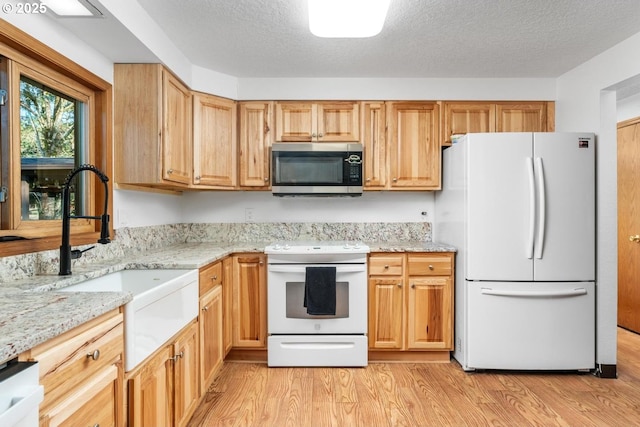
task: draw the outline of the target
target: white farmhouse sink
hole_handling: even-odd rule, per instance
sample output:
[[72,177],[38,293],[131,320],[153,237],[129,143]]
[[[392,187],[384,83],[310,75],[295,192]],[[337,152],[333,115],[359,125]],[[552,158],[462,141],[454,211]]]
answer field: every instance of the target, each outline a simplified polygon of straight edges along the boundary
[[124,306],[125,371],[130,371],[162,345],[198,315],[198,270],[122,270],[60,289],[67,292],[131,292],[134,298]]

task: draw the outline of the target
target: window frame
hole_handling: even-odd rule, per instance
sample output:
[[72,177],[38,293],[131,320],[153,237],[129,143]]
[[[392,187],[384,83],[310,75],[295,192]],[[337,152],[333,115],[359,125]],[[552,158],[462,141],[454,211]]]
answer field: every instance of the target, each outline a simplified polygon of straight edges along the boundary
[[[88,160],[111,178],[113,174],[113,148],[112,85],[19,29],[0,19],[0,55],[8,58],[7,75],[1,77],[3,85],[10,84],[19,89],[20,70],[29,70],[27,76],[56,89],[64,87],[64,93],[76,93],[87,99],[87,110],[88,128],[86,132],[88,155]],[[15,203],[11,194],[20,194],[20,160],[19,143],[14,145],[20,134],[19,115],[19,102],[12,102],[10,108],[3,107],[2,122],[2,159],[8,158],[11,164],[7,171],[7,162],[3,160],[1,176],[2,184],[9,188],[9,200],[1,204],[2,229],[0,236],[21,235],[29,239],[0,243],[0,256],[9,256],[59,248],[61,241],[61,220],[35,221],[33,223],[42,223],[40,227],[26,227],[39,230],[35,232],[24,232],[20,228],[20,196]],[[71,245],[95,243],[100,233],[100,221],[75,219],[71,223]],[[100,181],[88,176],[91,187],[87,201],[88,214],[101,214],[104,207],[104,187]],[[113,180],[108,181],[108,198],[113,202]],[[113,203],[109,203],[109,214],[113,219]],[[113,221],[110,221],[110,235],[114,238]]]

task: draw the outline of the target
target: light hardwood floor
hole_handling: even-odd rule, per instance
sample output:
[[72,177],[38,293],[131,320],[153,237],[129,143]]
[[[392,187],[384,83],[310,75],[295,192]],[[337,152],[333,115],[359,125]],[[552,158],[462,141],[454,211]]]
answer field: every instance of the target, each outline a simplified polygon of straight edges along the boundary
[[189,426],[266,426],[270,427],[341,426],[384,427],[413,426],[640,426],[640,335],[619,328],[618,335],[618,379],[602,379],[589,374],[463,372],[456,362],[442,364],[374,363],[365,368],[267,368],[266,364],[225,362],[220,375],[210,388],[204,401],[196,411]]

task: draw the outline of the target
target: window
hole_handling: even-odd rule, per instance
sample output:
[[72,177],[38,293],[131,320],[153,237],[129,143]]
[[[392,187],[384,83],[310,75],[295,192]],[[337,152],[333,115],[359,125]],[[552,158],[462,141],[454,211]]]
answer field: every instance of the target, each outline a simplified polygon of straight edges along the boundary
[[[0,135],[2,146],[0,153],[0,256],[58,248],[60,244],[62,209],[62,187],[69,173],[80,164],[94,164],[108,176],[112,176],[111,137],[111,86],[67,59],[55,53],[36,40],[14,28],[8,32],[0,26],[0,121],[2,128]],[[104,187],[94,174],[78,174],[70,186],[71,214],[77,216],[93,216],[103,214]],[[71,222],[72,246],[96,241],[100,225],[98,221],[74,218]]]

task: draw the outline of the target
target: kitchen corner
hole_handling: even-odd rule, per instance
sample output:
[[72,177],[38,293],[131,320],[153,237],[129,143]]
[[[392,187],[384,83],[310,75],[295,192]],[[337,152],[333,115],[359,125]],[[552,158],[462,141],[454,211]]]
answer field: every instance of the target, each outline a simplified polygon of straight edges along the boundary
[[[73,267],[73,275],[63,278],[52,272],[56,264],[55,251],[34,255],[33,262],[38,263],[39,275],[28,274],[34,270],[26,270],[23,277],[6,278],[0,284],[0,301],[5,308],[0,316],[0,327],[4,331],[0,340],[0,361],[8,360],[35,346],[131,301],[131,293],[124,292],[59,292],[58,289],[110,273],[126,269],[197,269],[234,253],[262,253],[266,245],[276,240],[356,240],[366,242],[373,252],[455,252],[455,248],[447,245],[431,242],[431,227],[429,223],[331,224],[304,223],[290,224],[240,224],[183,224],[118,230],[115,243],[105,248],[106,254],[97,250],[85,259],[77,260]],[[25,259],[3,259],[15,275],[15,262],[25,263]]]

